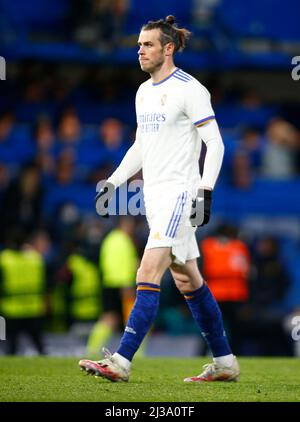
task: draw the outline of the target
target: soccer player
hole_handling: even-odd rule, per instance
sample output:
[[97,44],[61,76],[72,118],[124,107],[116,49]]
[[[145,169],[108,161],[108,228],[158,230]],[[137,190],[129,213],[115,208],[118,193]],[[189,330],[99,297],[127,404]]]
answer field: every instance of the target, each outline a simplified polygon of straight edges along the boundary
[[[144,181],[144,195],[146,214],[150,230],[149,236],[137,276],[137,297],[118,349],[113,355],[107,351],[104,359],[99,361],[81,360],[78,365],[89,373],[115,381],[128,381],[132,359],[153,322],[159,305],[160,283],[164,273],[169,267],[177,287],[184,297],[213,355],[213,362],[205,365],[200,375],[184,378],[184,382],[235,381],[239,377],[239,366],[236,358],[232,353],[223,325],[220,309],[199,271],[196,260],[199,255],[195,234],[196,228],[209,222],[212,194],[222,163],[224,147],[210,102],[210,95],[204,86],[193,77],[174,65],[174,54],[184,49],[190,31],[176,27],[173,15],[163,20],[151,21],[142,27],[138,41],[139,48],[138,53],[141,69],[150,74],[150,78],[139,87],[136,97],[137,130],[135,142],[128,151],[120,165],[106,182],[96,197],[96,208],[99,215],[108,216],[108,202],[116,189],[142,168]],[[202,141],[206,143],[206,155],[202,178],[199,173],[199,163]]]

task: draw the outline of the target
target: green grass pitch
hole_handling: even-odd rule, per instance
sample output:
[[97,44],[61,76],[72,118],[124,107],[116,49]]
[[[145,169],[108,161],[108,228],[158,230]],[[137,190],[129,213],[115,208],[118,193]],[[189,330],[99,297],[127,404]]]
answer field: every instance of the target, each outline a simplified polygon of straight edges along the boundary
[[107,380],[90,376],[80,372],[78,365],[78,358],[22,357],[0,357],[0,402],[86,402],[224,402],[275,402],[283,401],[300,402],[300,359],[294,358],[239,358],[242,373],[240,381],[235,383],[224,383],[220,382],[201,384],[186,384],[182,382],[184,377],[198,374],[203,364],[210,361],[204,358],[138,358],[134,361],[132,375],[129,383],[112,383]]

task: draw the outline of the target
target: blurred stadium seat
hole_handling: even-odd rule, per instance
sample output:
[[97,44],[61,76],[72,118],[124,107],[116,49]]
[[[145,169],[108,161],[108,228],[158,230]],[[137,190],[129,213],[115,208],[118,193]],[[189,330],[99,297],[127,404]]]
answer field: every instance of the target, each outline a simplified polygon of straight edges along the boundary
[[131,0],[126,23],[126,32],[131,33],[138,33],[143,23],[147,23],[149,20],[153,20],[162,19],[169,15],[173,15],[177,17],[176,18],[180,26],[188,25],[191,19],[192,4],[192,0],[189,0],[182,2],[170,0],[160,1],[145,2],[141,8],[140,0]]
[[233,0],[222,0],[217,9],[217,15],[220,23],[226,32],[236,38],[238,37],[257,38],[275,41],[300,41],[299,20],[300,6],[298,0],[289,0],[283,4],[281,0],[267,0],[261,1],[257,0],[249,2],[246,8],[244,3]]
[[1,0],[0,6],[3,14],[13,29],[18,32],[22,33],[22,35],[39,31],[51,30],[54,34],[56,31],[63,30],[64,20],[69,10],[71,4],[69,0],[46,0],[42,1],[36,0],[29,0],[25,2],[21,0],[10,1],[8,0]]

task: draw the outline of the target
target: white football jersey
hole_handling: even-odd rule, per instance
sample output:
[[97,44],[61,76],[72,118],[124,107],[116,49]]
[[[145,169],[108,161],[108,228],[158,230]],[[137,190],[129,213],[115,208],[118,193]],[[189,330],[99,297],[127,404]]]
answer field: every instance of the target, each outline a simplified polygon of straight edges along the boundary
[[153,83],[150,78],[140,86],[137,92],[136,99],[137,132],[135,141],[140,144],[142,155],[142,164],[144,183],[144,193],[146,201],[159,197],[164,192],[174,193],[187,191],[194,196],[201,182],[199,171],[199,159],[201,147],[201,140],[196,127],[214,118],[214,113],[211,105],[209,92],[198,80],[177,67],[168,77],[157,83]]

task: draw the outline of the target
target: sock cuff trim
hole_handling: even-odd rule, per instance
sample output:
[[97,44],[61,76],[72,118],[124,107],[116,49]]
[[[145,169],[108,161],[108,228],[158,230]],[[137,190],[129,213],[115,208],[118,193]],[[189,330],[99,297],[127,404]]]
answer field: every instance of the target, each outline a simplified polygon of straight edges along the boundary
[[195,290],[195,291],[187,293],[184,294],[184,298],[187,300],[191,300],[197,296],[201,295],[203,291],[203,287],[204,289],[206,285],[207,286],[206,282],[204,281],[202,286]]
[[160,292],[160,286],[156,285],[157,284],[147,283],[138,283],[137,286],[137,291],[151,291]]
[[186,295],[188,294],[184,295],[184,297],[186,300],[190,300],[194,298],[195,297],[191,295],[192,293],[188,295]]

